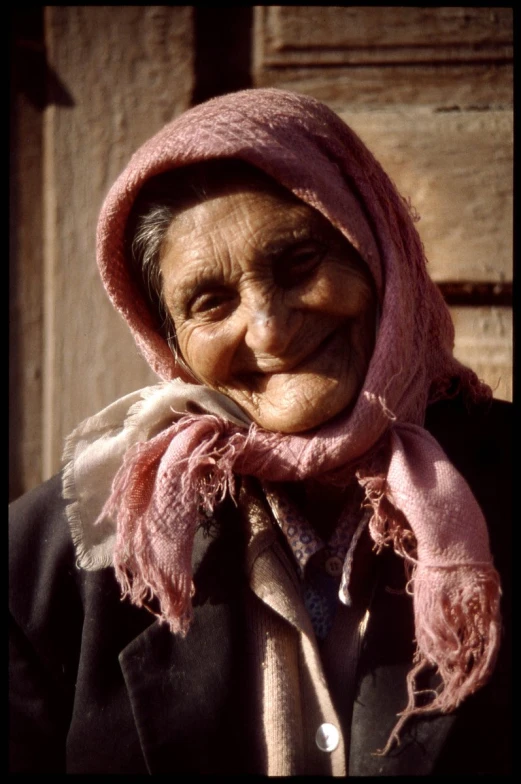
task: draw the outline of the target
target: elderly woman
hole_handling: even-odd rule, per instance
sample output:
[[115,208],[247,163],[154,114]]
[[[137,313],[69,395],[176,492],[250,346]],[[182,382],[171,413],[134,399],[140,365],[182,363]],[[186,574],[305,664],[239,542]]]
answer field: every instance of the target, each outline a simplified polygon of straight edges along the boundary
[[105,289],[161,383],[129,395],[80,425],[67,441],[64,472],[12,505],[12,770],[62,773],[219,773],[385,775],[508,771],[508,645],[500,612],[501,583],[508,598],[509,405],[492,399],[490,390],[452,356],[453,330],[448,310],[427,273],[423,249],[408,208],[369,151],[336,115],[313,99],[276,90],[250,90],[212,100],[183,114],[137,151],[108,195],[99,220],[98,262]]

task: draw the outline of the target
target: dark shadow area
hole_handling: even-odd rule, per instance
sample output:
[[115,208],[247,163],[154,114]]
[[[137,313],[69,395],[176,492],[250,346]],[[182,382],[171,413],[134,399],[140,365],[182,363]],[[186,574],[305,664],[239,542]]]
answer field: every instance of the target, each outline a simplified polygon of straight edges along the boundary
[[194,6],[195,64],[195,87],[191,102],[195,105],[216,96],[252,87],[251,63],[253,7],[224,7],[220,6],[210,7],[200,7]]
[[513,287],[511,282],[498,283],[464,282],[454,282],[446,281],[438,284],[439,288],[448,306],[461,306],[476,307],[481,306],[496,307],[501,306],[508,307],[512,307],[513,301]]
[[49,66],[46,60],[43,25],[43,6],[22,6],[20,10],[11,11],[11,31],[10,40],[11,48],[10,57],[12,80],[12,86],[18,94],[22,94],[35,109],[42,110],[50,103],[61,106],[74,106],[74,100],[64,84]]
[[23,417],[21,392],[24,380],[24,361],[22,343],[22,282],[20,276],[19,243],[21,214],[21,187],[24,183],[21,162],[24,139],[20,137],[20,95],[25,96],[26,101],[37,109],[43,109],[45,102],[45,60],[43,38],[43,6],[31,6],[10,11],[9,22],[9,63],[10,69],[9,122],[9,326],[9,501],[14,500],[25,490],[23,482]]

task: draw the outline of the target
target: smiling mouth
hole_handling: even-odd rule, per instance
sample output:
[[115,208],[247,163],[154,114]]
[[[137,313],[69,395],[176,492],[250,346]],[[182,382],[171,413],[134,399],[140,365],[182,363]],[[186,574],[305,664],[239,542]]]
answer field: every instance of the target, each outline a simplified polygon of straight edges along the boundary
[[310,365],[324,353],[328,351],[338,336],[342,327],[338,327],[330,333],[310,352],[293,362],[281,362],[270,367],[242,374],[240,378],[247,382],[250,388],[255,387],[255,391],[259,392],[263,391],[269,380],[272,376],[281,375],[297,374],[306,370],[306,366]]

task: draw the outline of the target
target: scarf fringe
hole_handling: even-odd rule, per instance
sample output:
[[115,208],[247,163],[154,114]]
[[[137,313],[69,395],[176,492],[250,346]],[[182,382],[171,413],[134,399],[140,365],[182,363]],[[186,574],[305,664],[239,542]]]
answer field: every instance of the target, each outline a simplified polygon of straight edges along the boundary
[[[129,563],[115,562],[115,574],[122,590],[122,600],[127,598],[136,606],[145,608],[158,619],[160,623],[167,623],[173,633],[185,637],[190,627],[192,619],[192,599],[195,593],[195,588],[193,582],[188,574],[173,575],[149,563],[143,564],[141,558],[136,558],[131,568]],[[159,601],[159,609],[154,609],[155,601]],[[146,580],[144,576],[144,565],[146,569]]]
[[413,557],[416,553],[416,538],[408,526],[406,519],[402,512],[393,505],[388,496],[387,484],[385,475],[379,474],[375,476],[359,476],[358,480],[365,491],[365,505],[371,507],[373,512],[369,522],[369,530],[375,545],[376,552],[380,553],[386,546],[391,545],[396,553],[405,558]]
[[445,712],[455,709],[461,701],[481,687],[487,680],[495,663],[500,638],[499,607],[500,595],[499,578],[492,566],[487,569],[477,566],[467,565],[451,568],[436,568],[417,565],[412,579],[418,651],[421,657],[430,663],[436,665],[444,687],[434,701],[432,708]]
[[[195,590],[192,578],[191,558],[195,533],[226,495],[235,496],[235,471],[241,471],[244,456],[250,449],[256,432],[232,428],[213,414],[195,417],[186,417],[148,441],[139,443],[129,450],[113,484],[111,495],[98,520],[114,515],[117,528],[114,568],[124,596],[138,606],[145,607],[177,634],[186,636],[192,617],[192,600]],[[413,595],[417,649],[413,667],[407,678],[408,702],[380,755],[387,754],[400,737],[404,724],[413,715],[451,711],[487,681],[493,668],[499,644],[499,577],[490,563],[458,562],[443,564],[435,557],[432,564],[417,558],[417,540],[403,512],[393,505],[385,473],[375,470],[380,458],[376,457],[371,468],[357,473],[358,482],[364,488],[366,505],[373,509],[368,529],[378,552],[389,545],[404,559],[408,591]],[[417,677],[427,668],[435,668],[441,683],[426,704],[427,692],[417,689]]]
[[[442,568],[416,565],[412,579],[413,589],[417,648],[414,666],[407,676],[408,703],[391,733],[385,747],[375,753],[384,757],[395,745],[400,746],[400,734],[407,721],[414,716],[432,714],[446,714],[455,710],[462,701],[482,687],[488,680],[494,668],[500,641],[499,602],[500,592],[498,574],[491,566],[487,569],[468,565]],[[434,668],[440,679],[440,684],[436,690],[417,689],[418,677],[425,671]]]
[[452,399],[461,394],[468,408],[476,403],[491,402],[493,398],[493,392],[489,385],[479,378],[473,370],[465,366],[453,357],[452,362],[453,367],[432,382],[429,391],[428,399],[429,405],[441,400]]
[[[204,417],[186,417],[151,440],[138,443],[127,452],[122,466],[114,479],[111,494],[96,523],[112,516],[116,520],[117,534],[113,558],[115,573],[123,594],[138,606],[146,608],[175,633],[186,636],[192,617],[192,600],[195,590],[192,578],[191,557],[196,530],[213,512],[226,495],[235,496],[235,481],[233,467],[246,439],[237,432],[225,439],[226,426],[218,417],[208,415]],[[183,440],[183,448],[179,447],[177,439]]]
[[[417,651],[414,658],[414,665],[407,677],[408,701],[384,748],[374,753],[384,757],[396,745],[400,745],[400,735],[406,722],[413,716],[440,713],[450,713],[465,699],[484,685],[493,671],[500,643],[500,581],[497,572],[490,564],[476,563],[427,564],[416,560],[416,539],[401,511],[395,508],[388,496],[385,475],[358,478],[366,493],[366,502],[374,511],[369,523],[369,530],[378,552],[390,544],[395,553],[403,558],[407,582],[406,591],[413,596]],[[434,670],[441,679],[437,690],[417,689],[418,678],[426,669]]]
[[[93,568],[98,564],[91,546],[86,544],[84,534],[84,526],[81,513],[81,505],[78,499],[74,469],[74,444],[69,440],[66,444],[64,454],[65,466],[62,477],[62,488],[63,498],[68,501],[65,511],[76,555],[76,567],[88,569]],[[112,564],[112,555],[107,555],[102,565],[107,567]]]

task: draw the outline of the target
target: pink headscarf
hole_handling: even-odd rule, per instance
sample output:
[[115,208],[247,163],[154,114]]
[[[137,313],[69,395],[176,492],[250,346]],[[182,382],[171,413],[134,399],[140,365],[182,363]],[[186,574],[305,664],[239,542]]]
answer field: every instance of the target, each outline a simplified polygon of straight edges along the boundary
[[[409,208],[374,157],[339,117],[314,99],[274,89],[258,89],[223,96],[193,108],[168,125],[139,149],[110,191],[101,212],[98,233],[98,260],[102,279],[113,304],[125,318],[144,357],[163,380],[184,377],[132,279],[124,249],[125,224],[139,190],[146,180],[167,170],[214,158],[238,158],[257,166],[327,218],[346,236],[368,265],[376,286],[381,321],[364,385],[352,410],[310,433],[286,435],[265,431],[255,425],[245,429],[213,415],[186,416],[150,440],[129,450],[105,509],[117,517],[118,533],[114,562],[120,583],[136,604],[146,604],[152,594],[160,600],[160,616],[175,632],[186,633],[191,615],[191,547],[202,509],[210,510],[234,487],[234,474],[246,474],[273,481],[298,481],[315,477],[341,484],[357,477],[374,511],[369,530],[378,548],[389,542],[409,563],[416,625],[417,657],[409,680],[410,700],[404,715],[435,710],[449,711],[489,678],[499,643],[499,581],[491,560],[485,520],[469,488],[423,425],[427,404],[460,391],[474,400],[490,398],[490,390],[452,356],[454,334],[450,315],[437,288],[428,276],[423,249]],[[438,667],[444,686],[428,706],[416,707],[413,678],[427,664]]]

